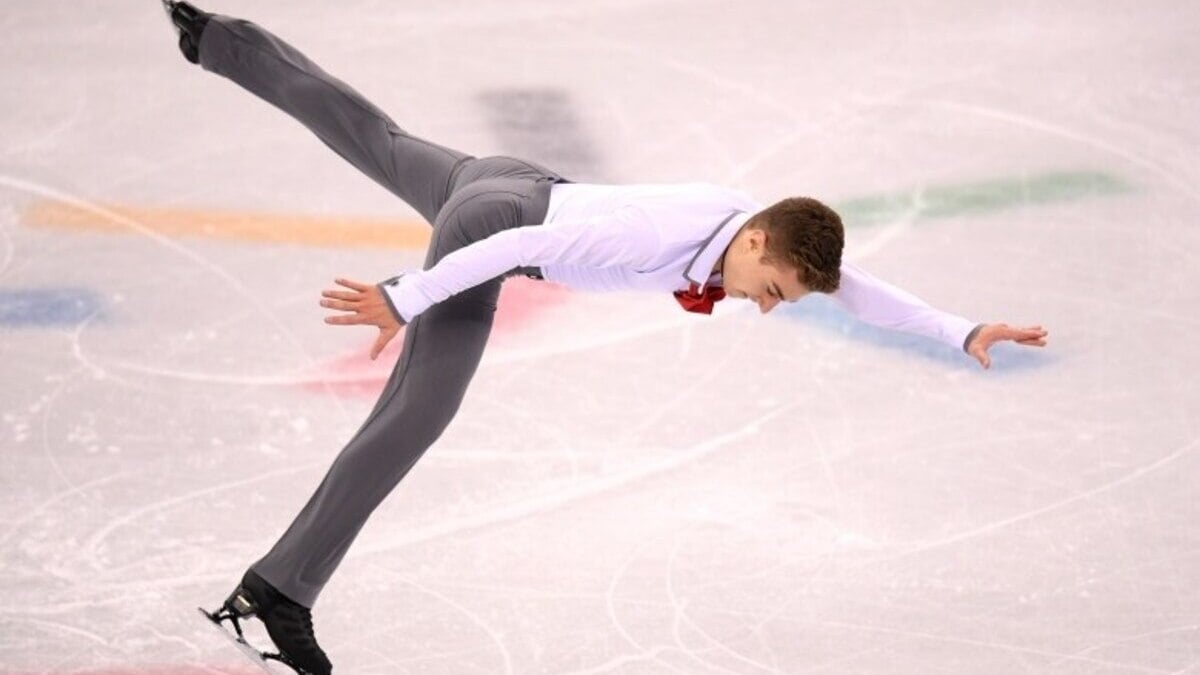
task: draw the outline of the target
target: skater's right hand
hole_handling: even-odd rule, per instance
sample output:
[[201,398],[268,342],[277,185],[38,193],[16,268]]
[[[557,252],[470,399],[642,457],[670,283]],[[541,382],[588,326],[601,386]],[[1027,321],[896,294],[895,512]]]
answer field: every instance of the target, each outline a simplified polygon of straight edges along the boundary
[[1003,323],[985,324],[967,346],[967,353],[976,359],[984,369],[990,368],[991,362],[988,351],[995,343],[1005,341],[1012,341],[1024,346],[1044,347],[1047,343],[1048,331],[1039,325],[1019,328],[1014,328]]
[[381,291],[377,286],[354,281],[338,277],[334,282],[350,291],[327,289],[322,292],[321,306],[349,313],[325,317],[325,323],[337,325],[371,325],[379,328],[379,334],[370,352],[370,359],[375,360],[390,340],[396,335],[403,324],[397,320]]

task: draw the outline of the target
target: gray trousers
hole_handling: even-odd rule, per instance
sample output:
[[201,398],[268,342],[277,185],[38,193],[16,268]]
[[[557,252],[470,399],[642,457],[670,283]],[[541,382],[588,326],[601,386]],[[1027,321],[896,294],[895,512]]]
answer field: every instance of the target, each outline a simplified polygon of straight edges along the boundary
[[[423,269],[428,269],[450,252],[508,228],[541,223],[545,217],[551,185],[565,179],[533,163],[506,157],[476,158],[412,136],[346,84],[334,78],[282,40],[250,22],[217,15],[207,24],[199,48],[202,67],[229,79],[292,116],[346,160],[416,209],[434,227]],[[374,409],[333,463],[314,494],[273,548],[251,567],[290,599],[310,608],[373,511],[444,431],[457,411],[480,360],[491,329],[501,284],[505,277],[536,270],[515,269],[435,305],[413,320],[406,330],[402,353]]]

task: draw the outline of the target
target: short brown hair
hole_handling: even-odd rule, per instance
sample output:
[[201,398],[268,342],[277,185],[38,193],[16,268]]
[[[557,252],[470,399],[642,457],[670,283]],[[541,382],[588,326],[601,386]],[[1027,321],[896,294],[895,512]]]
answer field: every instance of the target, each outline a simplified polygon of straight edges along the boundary
[[764,262],[777,266],[784,265],[797,269],[800,282],[811,291],[831,293],[839,287],[841,259],[844,242],[844,229],[840,216],[818,200],[806,197],[795,197],[784,199],[756,214],[747,223],[747,227],[763,231],[768,234]]

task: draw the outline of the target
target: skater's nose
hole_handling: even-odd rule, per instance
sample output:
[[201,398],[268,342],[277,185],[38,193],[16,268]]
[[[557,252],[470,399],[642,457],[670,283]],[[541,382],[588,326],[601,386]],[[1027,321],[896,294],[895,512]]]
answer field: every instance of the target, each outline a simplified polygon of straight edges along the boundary
[[762,314],[767,314],[778,304],[779,300],[773,297],[768,297],[764,298],[760,297],[755,299]]

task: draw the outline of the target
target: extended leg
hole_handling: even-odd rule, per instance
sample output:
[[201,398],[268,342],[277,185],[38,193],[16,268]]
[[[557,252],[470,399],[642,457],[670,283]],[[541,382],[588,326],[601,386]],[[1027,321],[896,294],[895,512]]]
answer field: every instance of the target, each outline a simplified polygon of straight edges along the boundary
[[229,79],[290,115],[312,131],[318,138],[353,165],[405,201],[432,223],[449,196],[455,171],[470,156],[408,134],[380,110],[347,84],[327,73],[297,50],[273,34],[248,21],[216,15],[205,26],[199,43],[199,60],[202,67]]

